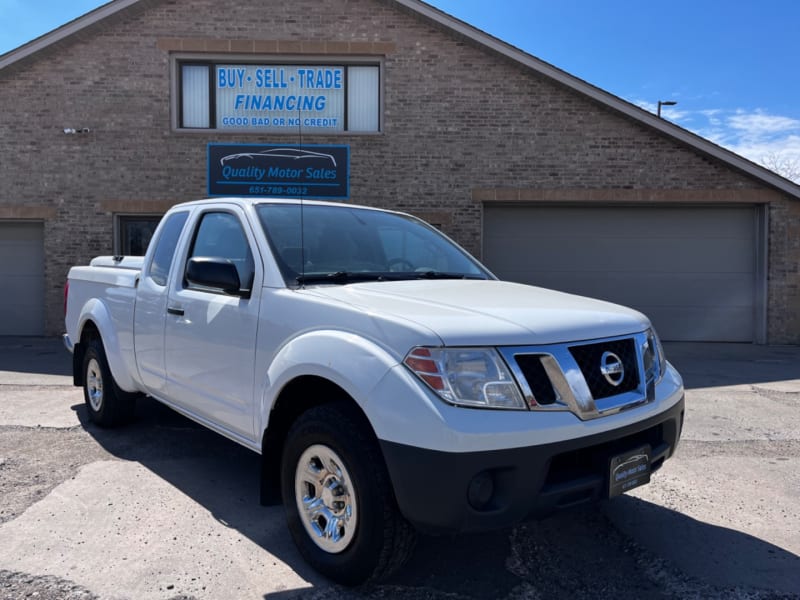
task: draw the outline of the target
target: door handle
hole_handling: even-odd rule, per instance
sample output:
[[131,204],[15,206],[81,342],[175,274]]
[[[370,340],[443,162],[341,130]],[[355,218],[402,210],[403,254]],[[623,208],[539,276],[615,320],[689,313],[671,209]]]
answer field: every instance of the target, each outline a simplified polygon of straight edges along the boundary
[[185,314],[184,309],[175,307],[168,307],[167,309],[167,313],[171,315],[182,316]]

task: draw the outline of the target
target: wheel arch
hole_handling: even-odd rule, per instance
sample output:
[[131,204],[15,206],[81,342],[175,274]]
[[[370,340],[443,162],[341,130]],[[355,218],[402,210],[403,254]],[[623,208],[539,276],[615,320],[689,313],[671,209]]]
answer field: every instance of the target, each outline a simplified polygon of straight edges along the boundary
[[84,321],[80,330],[79,341],[75,344],[72,355],[73,384],[79,387],[84,384],[84,378],[83,365],[85,353],[89,342],[93,339],[100,339],[102,343],[102,336],[98,327],[92,319],[88,319]]
[[273,505],[281,503],[280,483],[280,467],[284,443],[288,433],[293,424],[300,416],[311,408],[325,404],[336,403],[345,407],[369,435],[375,436],[375,432],[362,408],[355,399],[336,383],[323,377],[314,375],[305,375],[294,378],[284,386],[272,406],[267,426],[263,433],[261,444],[261,504],[266,505]]
[[86,303],[81,311],[78,328],[78,341],[73,352],[73,383],[78,386],[83,384],[83,359],[88,341],[94,338],[99,339],[102,343],[110,370],[115,382],[122,391],[129,392],[136,392],[139,388],[131,374],[129,363],[132,358],[132,339],[132,335],[125,332],[118,332],[119,321],[114,319],[105,303],[95,297]]

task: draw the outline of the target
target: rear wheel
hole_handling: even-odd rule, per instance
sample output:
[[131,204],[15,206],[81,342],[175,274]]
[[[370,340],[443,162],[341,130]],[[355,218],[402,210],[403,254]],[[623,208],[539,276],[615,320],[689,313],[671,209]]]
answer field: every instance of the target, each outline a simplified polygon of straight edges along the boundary
[[88,342],[83,361],[83,385],[85,402],[90,420],[101,427],[113,427],[129,422],[134,416],[136,395],[124,392],[117,386],[109,369],[102,341],[97,337]]
[[334,581],[347,585],[356,585],[366,581],[384,578],[402,566],[413,550],[415,534],[409,523],[399,513],[382,457],[376,441],[352,409],[343,404],[317,406],[302,415],[289,432],[283,454],[281,474],[283,498],[289,529],[300,552],[313,567]]

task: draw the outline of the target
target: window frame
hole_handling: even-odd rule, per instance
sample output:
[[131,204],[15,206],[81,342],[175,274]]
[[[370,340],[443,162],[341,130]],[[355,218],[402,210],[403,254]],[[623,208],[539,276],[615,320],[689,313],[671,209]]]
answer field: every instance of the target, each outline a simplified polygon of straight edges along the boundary
[[[305,132],[309,135],[338,137],[345,136],[369,136],[382,135],[384,131],[384,97],[385,61],[383,56],[345,55],[285,55],[206,53],[177,52],[170,55],[171,128],[173,132],[189,134],[205,134],[241,136],[298,136],[298,131],[282,131],[239,128],[218,128],[216,121],[217,103],[215,81],[213,70],[215,66],[223,64],[234,64],[267,66],[296,65],[345,67],[345,103],[343,111],[343,118],[347,126],[348,67],[371,66],[378,68],[378,87],[377,91],[378,129],[374,131],[353,131]],[[183,65],[209,66],[209,128],[183,127]]]
[[176,252],[180,244],[180,241],[184,234],[186,225],[191,215],[190,211],[184,210],[171,213],[167,218],[167,222],[182,219],[177,236],[170,243],[174,242],[168,267],[163,277],[159,274],[158,280],[153,274],[153,268],[158,253],[158,249],[163,240],[167,232],[167,226],[166,222],[156,233],[151,241],[155,240],[155,246],[145,267],[145,277],[161,288],[165,288],[169,285],[170,277],[176,262]]
[[[241,288],[251,291],[255,286],[258,267],[256,260],[256,253],[245,224],[240,215],[233,211],[220,207],[210,207],[197,214],[192,225],[191,237],[182,258],[182,262],[179,286],[184,291],[190,290],[196,292],[228,296],[223,292],[213,288],[208,288],[191,284],[186,277],[189,261],[196,256],[195,251],[197,240],[205,218],[211,215],[225,215],[232,218],[238,226],[248,251],[249,266],[252,270],[248,281],[240,280]],[[229,258],[223,256],[217,258]]]
[[[142,220],[155,220],[155,225],[151,237],[151,243],[156,232],[158,225],[165,215],[162,213],[126,213],[115,213],[113,223],[113,241],[112,245],[115,255],[131,255],[125,252],[125,247],[126,237],[124,233],[124,225],[125,221]],[[145,248],[145,253],[137,256],[145,256],[147,248]]]

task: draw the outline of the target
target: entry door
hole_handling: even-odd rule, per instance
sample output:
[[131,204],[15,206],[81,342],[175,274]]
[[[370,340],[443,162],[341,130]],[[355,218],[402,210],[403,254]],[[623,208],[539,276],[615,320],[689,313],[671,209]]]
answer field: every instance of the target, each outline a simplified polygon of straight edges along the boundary
[[44,245],[43,224],[32,222],[0,222],[0,280],[2,287],[0,294],[0,335],[39,336],[44,335]]
[[[183,277],[174,277],[169,293],[165,331],[166,397],[183,409],[222,426],[229,431],[248,440],[254,440],[254,373],[259,297],[254,258],[252,239],[248,235],[240,214],[234,211],[207,210],[199,215],[187,259],[200,256],[228,258],[236,264],[243,284],[253,289],[252,297],[246,298],[226,295],[220,292],[191,286]],[[185,261],[181,266],[181,274],[185,269]]]

